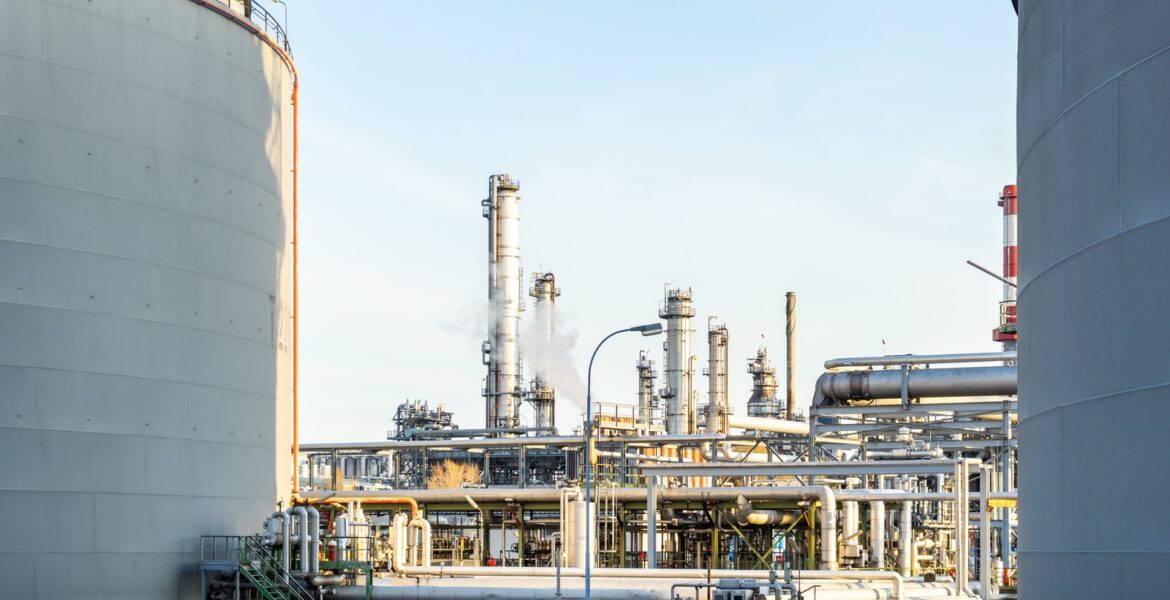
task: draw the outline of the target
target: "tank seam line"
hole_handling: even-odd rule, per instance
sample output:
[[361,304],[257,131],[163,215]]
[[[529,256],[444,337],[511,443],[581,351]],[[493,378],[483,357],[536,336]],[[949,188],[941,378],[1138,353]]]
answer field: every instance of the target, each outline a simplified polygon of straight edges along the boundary
[[266,349],[271,347],[267,343],[214,329],[204,328],[167,321],[122,315],[90,310],[27,302],[17,302],[9,300],[0,300],[0,306],[5,305],[41,308],[114,318],[117,318],[148,323],[167,325],[222,335],[236,339],[257,343]]
[[[35,246],[41,246],[79,253],[106,257],[138,263],[191,274],[232,284],[255,292],[264,295],[271,296],[276,295],[276,292],[259,289],[243,282],[186,268],[115,254],[106,253],[67,246],[42,242],[32,242],[0,237],[0,242],[5,242]],[[277,252],[283,252],[278,247]]]
[[181,493],[170,494],[154,492],[120,492],[85,490],[60,490],[44,489],[10,488],[0,487],[0,492],[56,493],[105,495],[114,496],[143,496],[166,497],[197,498],[219,500],[223,499],[271,502],[271,498],[264,497],[258,498],[238,496],[210,495],[201,495]]
[[[0,425],[0,429],[18,430],[18,432],[46,432],[76,434],[100,435],[116,437],[137,437],[144,440],[176,440],[186,442],[211,443],[223,446],[239,446],[244,448],[271,449],[276,449],[276,446],[264,446],[264,444],[233,442],[218,442],[211,440],[201,440],[196,437],[181,437],[174,435],[153,435],[130,433],[104,432],[88,432],[84,429],[66,429],[43,427],[14,427],[10,425]],[[14,490],[19,490],[24,488],[10,488]]]
[[1162,383],[1122,390],[1076,400],[1076,401],[1044,409],[1038,412],[1032,414],[1027,417],[1021,417],[1021,421],[1039,416],[1057,410],[1078,405],[1087,402],[1107,399],[1116,396],[1122,396],[1137,392],[1153,390],[1170,387],[1170,382]]
[[1123,235],[1145,227],[1151,225],[1163,222],[1170,218],[1170,214],[1168,214],[1146,222],[1123,229],[1119,229],[1117,232],[1082,247],[1064,256],[1047,266],[1028,280],[1020,290],[1021,295],[1036,279],[1038,279],[1049,271],[1062,265],[1069,260],[1095,247],[1115,239]]
[[[1050,122],[1036,138],[1018,162],[1018,170],[1027,161],[1036,147],[1063,118],[1086,100],[1131,71],[1162,54],[1170,50],[1170,44],[1160,49],[1120,71],[1098,85],[1070,104]],[[1063,79],[1063,58],[1064,52],[1062,44],[1062,81]]]
[[[113,82],[175,100],[221,116],[235,124],[245,128],[259,135],[266,133],[259,130],[245,122],[233,117],[215,111],[213,107],[202,104],[192,99],[183,98],[161,90],[134,83],[129,81],[64,63],[57,62],[46,58],[40,58],[23,54],[0,50],[0,54],[55,66],[72,71],[89,75],[93,77]],[[256,82],[268,86],[268,82],[253,78]],[[228,66],[246,74],[245,72],[230,64]]]
[[[35,123],[82,133],[99,139],[99,143],[103,140],[112,140],[131,145],[153,152],[165,154],[182,159],[236,178],[240,181],[250,184],[278,201],[284,200],[279,191],[270,191],[260,183],[241,173],[226,169],[198,158],[167,149],[141,143],[137,141],[66,124],[12,114],[8,112],[0,112],[0,116],[31,123]],[[74,189],[67,186],[59,186]]]
[[223,386],[155,377],[100,371],[89,369],[73,369],[43,365],[23,364],[8,362],[0,362],[0,367],[7,367],[41,369],[65,372],[115,377],[124,377],[134,379],[195,386],[224,391],[235,392],[261,399],[276,400],[276,395],[270,396],[250,391]]
[[[278,251],[282,249],[283,243],[275,243],[238,227],[193,213],[129,198],[104,192],[97,192],[79,188],[32,179],[0,175],[0,179],[33,184],[73,191],[105,198],[113,199],[189,217],[204,222],[220,226],[231,231],[237,232],[243,236],[254,239]],[[281,198],[278,196],[274,198],[280,203]],[[100,174],[104,177],[104,171]]]
[[[91,11],[80,10],[74,7],[55,0],[45,0],[45,4],[51,4],[60,8],[93,18],[97,18],[112,23],[129,27],[136,30],[180,45],[195,51],[201,50],[199,46],[195,46],[180,38],[174,37],[158,30],[153,30],[139,25],[133,22],[114,18]],[[248,71],[216,55],[208,53],[219,61],[261,83],[268,83]],[[48,35],[46,30],[45,40],[47,44]],[[48,21],[46,12],[46,25]],[[45,57],[47,63],[47,55],[47,51]]]

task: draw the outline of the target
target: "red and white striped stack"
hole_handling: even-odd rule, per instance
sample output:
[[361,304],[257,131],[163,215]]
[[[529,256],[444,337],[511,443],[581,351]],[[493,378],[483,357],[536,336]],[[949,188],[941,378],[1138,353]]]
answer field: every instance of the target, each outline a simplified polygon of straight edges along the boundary
[[[1003,277],[1014,284],[1017,280],[1017,259],[1018,255],[1017,232],[1017,185],[1012,184],[1004,186],[998,203],[1003,209]],[[1003,300],[1001,304],[1000,327],[993,333],[993,340],[1013,344],[1017,338],[1016,329],[1016,306],[1017,290],[1013,285],[1003,284]]]

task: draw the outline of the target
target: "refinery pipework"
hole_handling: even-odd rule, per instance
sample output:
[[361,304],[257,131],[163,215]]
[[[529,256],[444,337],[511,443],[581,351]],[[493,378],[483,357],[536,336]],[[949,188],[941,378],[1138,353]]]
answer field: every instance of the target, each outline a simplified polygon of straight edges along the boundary
[[484,390],[486,410],[486,428],[491,429],[513,429],[519,427],[519,409],[521,394],[519,332],[520,313],[523,309],[521,297],[522,275],[519,230],[519,182],[506,173],[489,177],[489,197],[482,201],[483,215],[488,221],[489,271],[489,337],[482,347],[487,374]]

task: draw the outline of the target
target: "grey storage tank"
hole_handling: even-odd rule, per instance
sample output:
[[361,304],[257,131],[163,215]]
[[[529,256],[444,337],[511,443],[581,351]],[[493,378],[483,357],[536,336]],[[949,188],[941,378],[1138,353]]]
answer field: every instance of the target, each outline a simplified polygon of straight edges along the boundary
[[1019,1],[1018,128],[1020,267],[1019,324],[1020,442],[1020,597],[1035,600],[1075,598],[1165,598],[1170,588],[1170,468],[1170,443],[1167,436],[1170,410],[1170,4],[1163,0],[1023,0]]
[[210,0],[5,0],[0,3],[0,509],[0,598],[186,599],[198,596],[197,544],[200,534],[255,532],[264,516],[289,493],[292,374],[292,63],[245,22],[242,11]]

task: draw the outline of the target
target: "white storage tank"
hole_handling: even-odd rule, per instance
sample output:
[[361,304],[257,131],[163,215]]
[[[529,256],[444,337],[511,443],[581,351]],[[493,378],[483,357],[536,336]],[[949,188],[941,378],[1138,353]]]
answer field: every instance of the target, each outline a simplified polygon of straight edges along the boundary
[[198,596],[197,546],[200,534],[250,533],[289,491],[292,376],[292,66],[277,50],[215,0],[5,0],[0,3],[0,509],[0,598],[187,599]]
[[1079,598],[1165,598],[1170,592],[1170,512],[1165,504],[1170,496],[1170,444],[1165,430],[1170,418],[1170,82],[1170,4],[1163,0],[1019,0],[1018,129],[1020,266],[1019,327],[1020,469],[1020,597],[1032,600]]

